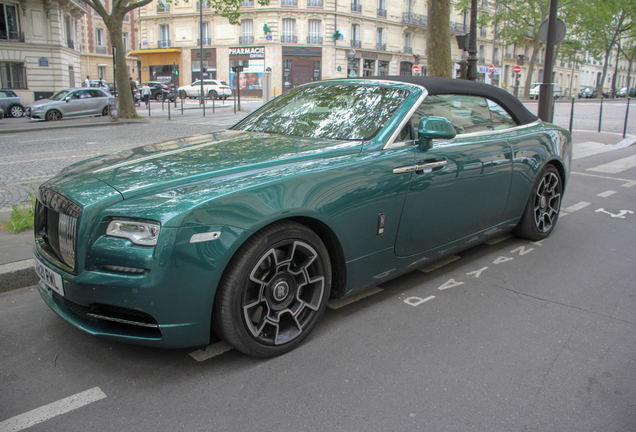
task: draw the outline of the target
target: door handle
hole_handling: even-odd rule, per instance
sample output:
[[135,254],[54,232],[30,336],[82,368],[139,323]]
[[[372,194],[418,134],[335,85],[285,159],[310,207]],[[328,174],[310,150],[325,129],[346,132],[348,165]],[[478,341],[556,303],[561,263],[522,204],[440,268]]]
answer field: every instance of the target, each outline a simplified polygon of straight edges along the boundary
[[441,168],[447,165],[447,160],[438,161],[420,164],[414,165],[395,168],[393,171],[394,174],[402,174],[414,172],[427,171],[431,171],[437,168]]

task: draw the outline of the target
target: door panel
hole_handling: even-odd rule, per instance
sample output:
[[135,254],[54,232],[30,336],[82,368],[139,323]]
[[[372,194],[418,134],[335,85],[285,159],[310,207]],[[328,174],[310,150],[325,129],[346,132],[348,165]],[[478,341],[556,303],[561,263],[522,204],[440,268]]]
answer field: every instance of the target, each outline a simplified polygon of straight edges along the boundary
[[459,138],[435,146],[427,152],[417,147],[416,164],[425,166],[431,162],[439,166],[412,173],[395,247],[397,256],[408,256],[430,250],[486,229],[499,223],[505,208],[509,190],[512,170],[509,145],[506,139],[495,133],[475,137]]

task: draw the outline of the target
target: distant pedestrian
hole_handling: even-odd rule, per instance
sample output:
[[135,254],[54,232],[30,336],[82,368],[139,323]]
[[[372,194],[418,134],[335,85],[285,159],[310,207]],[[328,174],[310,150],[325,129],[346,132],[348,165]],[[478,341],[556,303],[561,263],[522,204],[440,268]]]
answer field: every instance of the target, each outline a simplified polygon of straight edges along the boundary
[[142,84],[141,93],[145,103],[146,107],[147,108],[149,104],[150,94],[151,94],[151,90],[147,83],[144,83]]
[[133,95],[133,101],[134,99],[135,90],[137,90],[137,86],[136,82],[131,78],[133,77],[129,77],[129,83],[132,95]]
[[86,76],[86,78],[84,82],[84,86],[86,87],[90,87],[90,76]]
[[100,77],[99,82],[99,87],[102,88],[106,88],[106,85],[104,81],[103,82],[103,78]]

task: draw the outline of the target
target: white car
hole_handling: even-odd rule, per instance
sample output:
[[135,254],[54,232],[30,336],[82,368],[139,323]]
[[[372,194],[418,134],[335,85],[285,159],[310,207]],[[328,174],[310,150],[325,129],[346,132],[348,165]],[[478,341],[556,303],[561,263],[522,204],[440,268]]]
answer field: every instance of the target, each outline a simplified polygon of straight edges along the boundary
[[[232,90],[227,82],[220,80],[203,80],[203,91],[206,96],[217,99],[225,99],[232,95]],[[199,79],[190,85],[179,87],[179,95],[182,97],[194,98],[199,96],[201,92],[201,81]]]

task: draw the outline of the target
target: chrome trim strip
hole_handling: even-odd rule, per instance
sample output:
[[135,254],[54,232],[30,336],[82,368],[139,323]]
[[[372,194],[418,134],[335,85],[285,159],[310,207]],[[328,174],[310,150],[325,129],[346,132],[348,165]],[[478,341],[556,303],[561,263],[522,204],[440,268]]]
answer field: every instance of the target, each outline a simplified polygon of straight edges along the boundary
[[416,165],[404,167],[395,168],[393,171],[394,174],[401,174],[421,171],[430,170],[437,168],[443,167],[447,165],[447,161],[443,160],[445,161],[440,161],[428,163],[420,165]]
[[56,192],[52,190],[44,188],[38,188],[38,200],[47,207],[59,213],[76,218],[79,218],[82,209],[78,205]]
[[77,219],[73,217],[59,213],[58,230],[58,238],[60,254],[67,265],[74,269],[75,263],[75,237],[77,225]]
[[86,316],[98,319],[119,323],[132,325],[149,328],[159,328],[159,324],[153,324],[137,322],[128,320],[110,317],[92,313],[87,313]]

